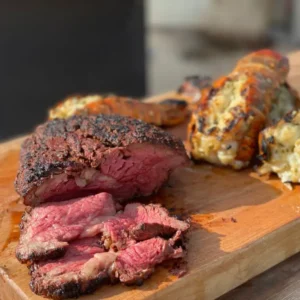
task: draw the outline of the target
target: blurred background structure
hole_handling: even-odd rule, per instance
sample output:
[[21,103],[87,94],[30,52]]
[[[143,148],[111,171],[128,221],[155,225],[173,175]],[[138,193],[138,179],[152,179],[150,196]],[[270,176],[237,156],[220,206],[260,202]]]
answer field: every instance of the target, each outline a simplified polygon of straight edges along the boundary
[[47,1],[30,0],[26,1],[0,1],[0,92],[1,98],[0,121],[0,139],[6,138],[31,131],[39,123],[45,121],[47,109],[55,103],[70,94],[87,93],[102,93],[115,92],[121,94],[131,94],[136,97],[145,95],[144,6],[143,1],[128,0],[82,1],[78,0],[68,1],[53,0]]
[[113,92],[117,94],[140,97],[176,89],[185,76],[197,74],[208,75],[214,78],[230,71],[238,58],[250,51],[264,47],[269,47],[287,53],[296,49],[300,41],[300,1],[296,0],[134,0],[120,1],[116,0],[94,1],[55,1],[47,2],[31,0],[25,2],[15,1],[1,1],[0,6],[0,75],[1,81],[0,140],[31,131],[35,125],[45,120],[47,109],[55,103],[70,94],[79,93],[102,93]]
[[196,74],[209,75],[214,78],[227,73],[232,69],[237,59],[252,50],[268,47],[286,53],[295,50],[300,41],[300,1],[296,0],[187,0],[148,0],[145,8],[148,33],[147,38],[148,52],[148,92],[153,94],[172,89],[180,84],[184,76]]

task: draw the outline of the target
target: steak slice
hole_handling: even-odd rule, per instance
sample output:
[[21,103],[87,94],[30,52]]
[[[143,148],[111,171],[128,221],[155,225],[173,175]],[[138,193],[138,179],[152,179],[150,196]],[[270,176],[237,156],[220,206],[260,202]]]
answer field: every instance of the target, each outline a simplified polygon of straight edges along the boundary
[[80,238],[96,236],[101,230],[103,222],[114,216],[116,212],[115,204],[110,194],[105,193],[101,193],[96,195],[83,198],[70,200],[57,203],[44,203],[38,207],[29,209],[24,215],[20,224],[21,234],[19,244],[16,250],[16,255],[19,260],[24,263],[30,260],[40,260],[46,258],[52,258],[62,256],[65,252],[69,241]]
[[169,174],[175,169],[188,163],[188,158],[182,142],[161,129],[138,120],[114,115],[100,115],[96,116],[75,116],[68,119],[56,119],[39,126],[33,134],[23,143],[20,158],[21,162],[15,184],[16,191],[23,197],[26,205],[34,206],[42,202],[66,200],[99,192],[107,192],[112,194],[116,200],[121,201],[127,200],[136,196],[145,196],[157,191],[168,178]]
[[132,203],[125,206],[123,217],[130,218],[135,220],[136,226],[130,230],[130,235],[135,239],[139,241],[145,240],[157,236],[169,236],[173,235],[177,231],[185,232],[189,228],[189,224],[187,222],[179,220],[174,217],[170,217],[168,210],[164,208],[159,204],[155,204],[143,205],[139,203]]
[[[138,243],[118,253],[110,252],[104,252],[100,247],[99,251],[93,246],[81,246],[82,240],[76,242],[71,244],[64,258],[54,261],[49,260],[41,263],[37,263],[32,266],[32,278],[30,284],[31,289],[37,294],[56,299],[62,299],[81,296],[79,295],[91,293],[105,281],[111,280],[113,282],[119,280],[126,284],[141,284],[143,280],[149,277],[154,271],[155,266],[166,260],[183,257],[184,253],[181,247],[174,248],[172,240],[165,240],[161,238],[154,238]],[[85,248],[81,255],[81,248]]]
[[184,256],[184,252],[182,248],[174,248],[173,241],[171,240],[165,240],[159,237],[157,237],[136,244],[130,247],[125,250],[120,252],[116,259],[113,269],[116,275],[120,281],[126,284],[140,284],[146,279],[154,272],[155,266],[161,263],[166,260],[178,258],[182,258]]
[[175,218],[170,216],[168,211],[159,204],[155,204],[143,205],[139,203],[133,203],[131,204],[127,204],[123,213],[117,215],[117,217],[106,221],[103,226],[103,234],[102,239],[103,243],[107,249],[110,248],[117,250],[125,249],[127,247],[136,243],[136,241],[143,241],[158,236],[167,237],[172,236],[176,231],[185,232],[190,226],[188,222],[178,220]]
[[[49,260],[42,262],[36,263],[31,266],[31,275],[30,288],[37,294],[56,299],[68,298],[73,297],[77,297],[82,294],[91,293],[101,284],[102,280],[107,279],[107,274],[105,270],[105,261],[102,266],[98,260],[98,265],[95,268],[91,267],[88,272],[84,269],[88,269],[85,266],[87,262],[93,258],[96,253],[102,253],[103,259],[112,256],[108,253],[104,253],[104,249],[99,244],[99,239],[95,237],[93,238],[89,238],[81,239],[71,243],[64,257],[56,260]],[[113,255],[113,260],[115,259],[115,255]]]

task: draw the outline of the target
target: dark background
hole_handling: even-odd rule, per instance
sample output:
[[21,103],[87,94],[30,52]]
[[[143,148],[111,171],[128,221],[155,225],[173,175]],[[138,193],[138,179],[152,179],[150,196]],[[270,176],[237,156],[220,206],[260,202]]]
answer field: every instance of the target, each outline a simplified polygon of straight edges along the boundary
[[0,3],[0,89],[1,93],[0,122],[0,139],[6,138],[31,131],[35,125],[45,120],[47,109],[59,100],[70,94],[79,93],[100,93],[113,92],[119,94],[139,97],[145,94],[144,13],[143,1],[128,0],[124,1],[115,0],[97,1],[65,1],[61,0],[43,1],[28,0]]

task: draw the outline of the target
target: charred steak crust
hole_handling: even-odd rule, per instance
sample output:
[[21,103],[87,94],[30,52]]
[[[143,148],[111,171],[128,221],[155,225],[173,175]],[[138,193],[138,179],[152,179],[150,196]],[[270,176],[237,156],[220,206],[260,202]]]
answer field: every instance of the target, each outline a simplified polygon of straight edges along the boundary
[[27,256],[26,257],[21,253],[17,251],[15,253],[17,259],[22,263],[32,262],[35,261],[40,260],[42,261],[48,259],[54,259],[58,258],[62,256],[66,253],[67,247],[58,247],[58,248],[47,250],[42,253],[42,255],[38,252],[33,252],[31,253]]
[[97,116],[75,116],[68,119],[55,119],[37,127],[36,131],[29,138],[25,140],[21,147],[20,166],[15,183],[16,190],[21,196],[25,196],[32,188],[41,185],[44,179],[56,173],[62,172],[62,170],[79,171],[87,167],[97,168],[99,164],[99,157],[96,153],[103,152],[109,148],[122,147],[126,147],[132,144],[137,144],[146,143],[164,146],[172,149],[180,155],[187,156],[182,141],[164,131],[154,126],[135,119],[113,115],[99,115]]
[[107,282],[108,280],[107,276],[105,272],[101,272],[98,277],[93,279],[86,282],[82,282],[73,280],[69,282],[67,282],[57,285],[56,283],[51,285],[52,284],[45,286],[36,284],[35,278],[32,278],[29,285],[32,291],[37,294],[48,298],[57,299],[77,298],[82,295],[86,294],[90,294],[96,291],[97,288],[103,283]]

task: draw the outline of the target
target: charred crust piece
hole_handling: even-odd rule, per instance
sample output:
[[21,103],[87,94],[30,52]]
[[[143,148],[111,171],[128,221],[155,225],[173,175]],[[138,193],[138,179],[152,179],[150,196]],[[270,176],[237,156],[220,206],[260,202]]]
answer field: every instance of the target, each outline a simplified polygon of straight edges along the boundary
[[290,123],[291,123],[294,117],[293,113],[294,115],[294,112],[292,111],[288,113],[283,117],[285,118],[283,118],[285,122]]
[[177,99],[166,99],[160,102],[161,105],[175,105],[182,106],[183,108],[187,107],[187,102],[185,100]]
[[198,127],[197,127],[199,132],[203,132],[203,131],[205,124],[205,119],[200,117],[199,119],[198,117]]
[[231,120],[228,125],[228,126],[223,129],[225,133],[226,132],[230,131],[238,124],[239,120],[237,119],[233,119],[235,120]]
[[59,283],[55,282],[54,284],[48,284],[45,287],[44,284],[40,284],[39,278],[32,278],[30,282],[30,287],[33,292],[37,294],[45,297],[60,300],[58,299],[77,298],[81,295],[93,293],[99,286],[107,282],[108,282],[108,278],[106,272],[101,272],[96,278],[85,281],[79,281],[74,278],[72,281]]
[[267,142],[270,144],[274,144],[275,142],[274,136],[271,136],[267,138]]
[[211,128],[207,130],[208,135],[209,134],[212,134],[216,129],[217,131],[217,127],[211,127]]
[[61,248],[56,248],[52,250],[48,250],[43,252],[43,256],[39,253],[33,252],[29,255],[25,257],[23,256],[18,252],[16,252],[16,258],[22,263],[26,263],[30,261],[42,261],[46,259],[55,259],[61,257],[66,253],[67,247],[59,247]]
[[208,98],[208,100],[212,99],[212,97],[213,97],[218,93],[219,89],[215,88],[211,88],[209,91]]
[[260,155],[258,156],[260,160],[269,160],[271,156],[270,145],[274,144],[275,142],[274,136],[270,136],[270,137],[261,140],[261,144],[260,146],[261,152],[260,150]]
[[270,157],[269,149],[267,140],[262,140],[261,145],[261,157],[264,159],[268,160]]

